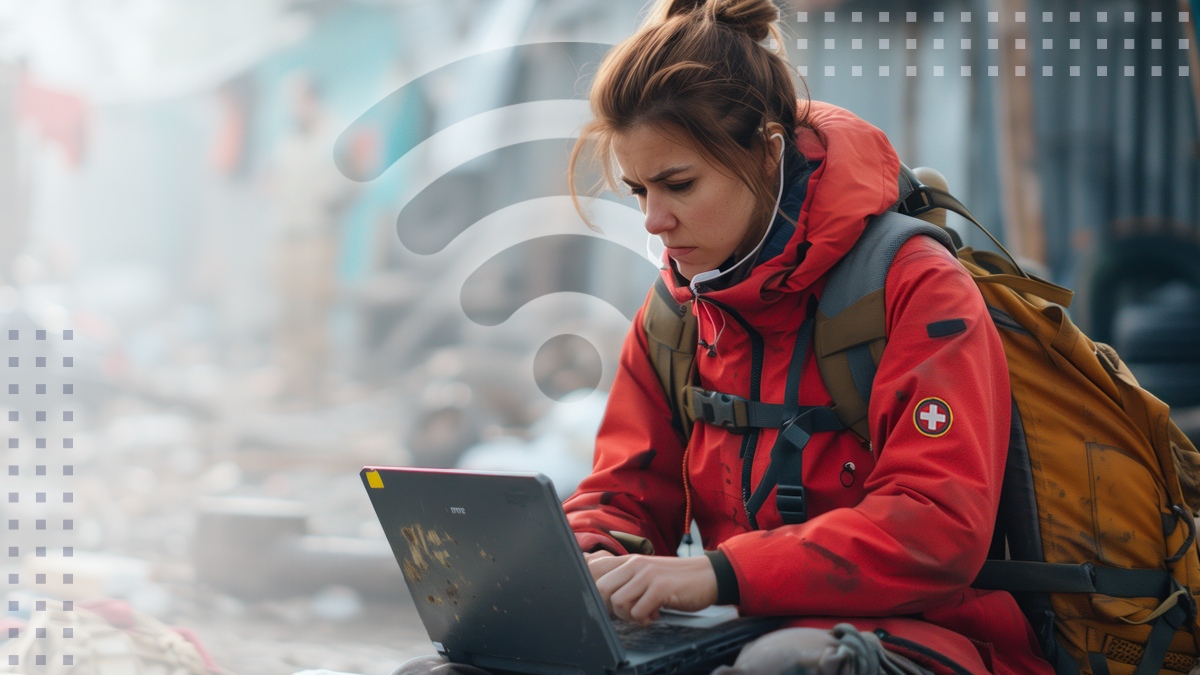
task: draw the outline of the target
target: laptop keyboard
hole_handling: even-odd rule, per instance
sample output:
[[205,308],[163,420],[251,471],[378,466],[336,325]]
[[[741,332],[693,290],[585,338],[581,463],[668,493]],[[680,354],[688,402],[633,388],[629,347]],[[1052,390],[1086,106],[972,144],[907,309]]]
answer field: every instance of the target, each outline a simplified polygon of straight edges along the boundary
[[636,623],[616,619],[612,619],[618,637],[626,650],[641,652],[664,650],[693,642],[698,638],[711,632],[712,628],[702,628],[657,622],[644,627]]

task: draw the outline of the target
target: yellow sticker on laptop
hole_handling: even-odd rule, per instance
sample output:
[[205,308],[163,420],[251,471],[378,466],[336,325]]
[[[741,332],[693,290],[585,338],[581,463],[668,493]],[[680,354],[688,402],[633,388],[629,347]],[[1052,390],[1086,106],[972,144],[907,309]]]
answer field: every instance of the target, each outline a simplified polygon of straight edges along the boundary
[[368,485],[372,488],[383,488],[384,485],[378,471],[368,471],[366,474]]

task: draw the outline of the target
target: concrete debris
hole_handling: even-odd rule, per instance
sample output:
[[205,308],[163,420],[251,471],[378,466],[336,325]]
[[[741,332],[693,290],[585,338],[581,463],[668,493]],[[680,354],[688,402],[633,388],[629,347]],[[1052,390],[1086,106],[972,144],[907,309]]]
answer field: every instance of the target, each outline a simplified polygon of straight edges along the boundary
[[[5,545],[20,552],[0,565],[41,596],[121,599],[137,610],[171,624],[194,628],[219,664],[233,672],[284,675],[305,667],[335,673],[386,675],[401,662],[432,651],[383,532],[364,493],[358,471],[364,465],[412,465],[541,470],[551,476],[563,496],[587,473],[595,430],[605,403],[602,392],[554,403],[536,393],[525,363],[505,348],[486,351],[447,348],[383,386],[338,386],[323,403],[272,400],[269,368],[225,369],[200,352],[171,365],[172,350],[158,355],[156,374],[140,371],[137,362],[90,407],[81,407],[69,429],[53,422],[36,427],[24,414],[0,416],[9,443],[5,463],[31,488],[0,504],[1,517],[22,525],[4,532]],[[63,447],[45,447],[46,437],[73,439]]]
[[400,572],[386,540],[308,534],[308,507],[297,501],[258,498],[233,497],[206,499],[200,503],[194,551],[194,559],[199,580],[216,588],[246,599],[280,598],[340,586],[377,598],[395,598],[406,592]]

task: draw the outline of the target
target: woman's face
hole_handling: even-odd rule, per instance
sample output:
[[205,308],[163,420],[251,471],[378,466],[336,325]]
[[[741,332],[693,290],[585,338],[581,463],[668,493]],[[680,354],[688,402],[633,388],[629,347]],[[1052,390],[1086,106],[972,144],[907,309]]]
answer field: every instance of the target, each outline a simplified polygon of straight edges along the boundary
[[643,125],[615,136],[613,146],[618,166],[618,176],[637,197],[645,219],[645,228],[650,234],[659,236],[681,275],[690,281],[696,274],[715,269],[733,254],[743,255],[755,246],[767,223],[751,223],[757,204],[751,190],[728,170],[722,170],[707,161],[686,139],[686,134],[681,131],[668,134],[653,126]]

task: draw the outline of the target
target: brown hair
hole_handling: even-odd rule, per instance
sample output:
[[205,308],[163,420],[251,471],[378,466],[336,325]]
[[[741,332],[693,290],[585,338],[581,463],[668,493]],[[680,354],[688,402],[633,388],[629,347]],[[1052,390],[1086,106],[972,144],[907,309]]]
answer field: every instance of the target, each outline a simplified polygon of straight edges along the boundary
[[[579,202],[575,184],[575,167],[585,145],[593,141],[594,159],[602,168],[602,188],[617,189],[612,167],[612,144],[614,136],[648,124],[666,133],[673,127],[683,131],[707,160],[730,171],[754,193],[764,221],[776,199],[763,168],[767,125],[781,123],[786,143],[795,144],[795,127],[807,125],[807,110],[799,111],[792,69],[783,55],[783,40],[777,24],[780,12],[771,0],[658,0],[636,33],[611,49],[603,60],[592,85],[590,103],[594,119],[585,126],[571,153],[568,179],[573,200],[584,221],[591,225]],[[776,53],[758,44],[771,36],[778,46]]]

